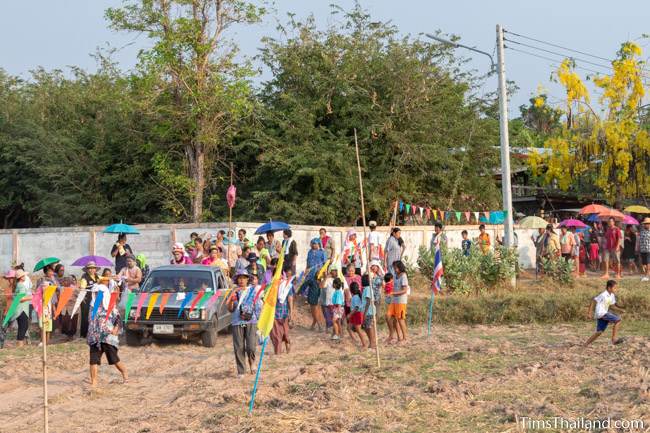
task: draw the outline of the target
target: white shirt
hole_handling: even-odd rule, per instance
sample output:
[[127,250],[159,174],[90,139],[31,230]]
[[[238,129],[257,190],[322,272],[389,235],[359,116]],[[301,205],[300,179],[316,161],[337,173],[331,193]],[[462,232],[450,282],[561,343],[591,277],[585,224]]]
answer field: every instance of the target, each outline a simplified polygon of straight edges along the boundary
[[368,235],[368,243],[371,245],[380,245],[380,242],[379,233],[375,231],[371,231]]
[[595,319],[598,319],[602,317],[607,313],[610,306],[616,304],[616,301],[614,293],[611,293],[606,290],[593,299],[596,301],[595,315]]

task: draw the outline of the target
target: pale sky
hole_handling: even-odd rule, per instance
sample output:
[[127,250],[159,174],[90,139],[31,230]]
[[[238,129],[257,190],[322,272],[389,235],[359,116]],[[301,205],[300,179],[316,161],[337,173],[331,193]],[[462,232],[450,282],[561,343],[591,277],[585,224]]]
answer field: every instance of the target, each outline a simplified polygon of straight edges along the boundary
[[[650,31],[650,1],[561,0],[528,1],[522,0],[457,0],[453,1],[415,0],[392,1],[384,0],[361,0],[362,6],[367,9],[375,20],[390,20],[404,33],[417,34],[439,30],[461,36],[461,42],[492,53],[495,45],[495,27],[498,22],[510,31],[605,58],[613,58],[621,42],[629,39],[633,40]],[[121,5],[121,0],[22,0],[3,2],[0,12],[1,67],[10,73],[29,79],[29,70],[39,66],[50,69],[75,65],[92,71],[97,67],[91,55],[98,47],[112,46],[121,49],[115,57],[123,69],[133,68],[139,48],[147,45],[146,37],[110,31],[103,17],[106,7]],[[510,103],[510,114],[515,116],[519,114],[518,106],[526,102],[540,84],[550,91],[551,103],[562,98],[561,89],[548,81],[553,68],[548,61],[506,50],[506,76],[521,88]],[[327,26],[329,6],[335,0],[276,0],[276,12],[266,18],[263,23],[232,34],[246,56],[254,56],[261,45],[260,38],[265,35],[278,36],[275,27],[278,20],[285,21],[286,12],[295,12],[299,18],[314,13],[320,26]],[[489,68],[489,59],[461,49],[457,53],[472,57],[471,67],[483,72]],[[511,44],[515,47],[557,59],[562,57]],[[523,42],[554,51],[561,50],[534,42],[518,39]],[[492,78],[485,83],[486,91],[496,87],[496,79]],[[595,58],[574,54],[578,58],[597,63],[606,63]],[[648,39],[638,39],[644,50],[650,50]],[[338,0],[338,4],[350,8],[353,0]],[[577,61],[586,68],[602,70],[598,67]]]

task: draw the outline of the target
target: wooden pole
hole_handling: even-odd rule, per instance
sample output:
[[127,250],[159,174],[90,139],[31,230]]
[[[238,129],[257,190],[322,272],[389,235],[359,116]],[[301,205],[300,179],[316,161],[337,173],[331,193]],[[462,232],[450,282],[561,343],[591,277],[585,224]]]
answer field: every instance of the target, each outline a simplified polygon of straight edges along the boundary
[[[355,146],[357,162],[360,191],[361,210],[364,235],[364,239],[366,243],[366,271],[369,278],[370,278],[370,249],[367,241],[366,230],[365,207],[363,188],[362,176],[359,151],[356,127],[354,130]],[[371,283],[371,301],[375,309],[375,313],[373,316],[373,325],[375,332],[375,350],[377,366],[379,369],[381,366],[379,352],[377,332],[377,324],[376,317],[378,312],[375,305],[374,292],[372,289],[372,281]]]
[[[43,399],[44,421],[44,433],[49,433],[48,410],[48,398],[47,375],[47,342],[44,317],[42,315],[42,320],[41,333],[43,352],[42,351],[43,383]],[[45,312],[45,305],[43,302],[43,307],[42,311]],[[51,316],[49,320],[53,320]]]
[[[228,205],[229,209],[229,221],[228,236],[232,229],[232,207]],[[233,185],[234,170],[233,163],[231,163],[230,166],[230,185]],[[230,259],[231,239],[228,239],[228,243],[227,254],[226,263],[228,263]]]

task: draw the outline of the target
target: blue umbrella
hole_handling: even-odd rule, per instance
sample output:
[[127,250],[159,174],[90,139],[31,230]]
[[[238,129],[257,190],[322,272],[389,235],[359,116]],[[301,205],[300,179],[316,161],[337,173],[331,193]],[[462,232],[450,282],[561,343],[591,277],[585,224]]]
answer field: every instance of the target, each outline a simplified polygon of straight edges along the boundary
[[598,214],[591,214],[585,219],[589,222],[594,222],[599,221],[599,218]]
[[280,221],[270,221],[264,224],[258,228],[255,232],[256,235],[264,234],[268,232],[274,232],[283,230],[291,228],[287,223]]
[[116,233],[135,234],[139,234],[139,231],[134,227],[127,224],[119,223],[108,226],[109,227],[104,228],[103,233]]

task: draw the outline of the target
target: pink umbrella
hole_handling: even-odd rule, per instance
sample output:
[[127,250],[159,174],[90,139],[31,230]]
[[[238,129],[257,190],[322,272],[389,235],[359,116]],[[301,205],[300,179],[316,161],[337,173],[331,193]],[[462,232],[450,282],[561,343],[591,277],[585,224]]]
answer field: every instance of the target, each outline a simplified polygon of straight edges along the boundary
[[629,225],[639,225],[639,221],[638,221],[633,217],[629,215],[626,215],[623,219],[622,223]]
[[563,221],[558,225],[561,227],[568,227],[583,228],[587,227],[587,225],[581,221],[576,219],[568,219]]

